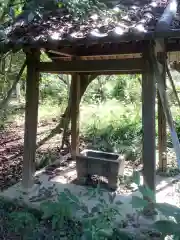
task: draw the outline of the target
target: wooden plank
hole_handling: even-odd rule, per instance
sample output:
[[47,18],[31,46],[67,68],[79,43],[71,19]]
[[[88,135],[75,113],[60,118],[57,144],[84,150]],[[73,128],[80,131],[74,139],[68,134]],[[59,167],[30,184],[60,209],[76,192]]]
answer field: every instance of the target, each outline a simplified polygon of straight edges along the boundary
[[[160,170],[165,172],[167,168],[167,143],[166,124],[166,118],[164,112],[163,107],[159,93],[160,92],[157,92],[158,102],[158,140],[159,158],[159,168]],[[166,57],[163,51],[160,56],[161,56],[161,64],[159,64],[159,68],[163,81],[163,91],[166,91]]]
[[97,43],[92,45],[91,43],[89,46],[85,45],[76,45],[64,47],[55,47],[48,43],[48,42],[43,45],[43,46],[45,49],[45,51],[54,50],[52,51],[60,52],[63,54],[67,54],[70,56],[82,56],[105,55],[121,54],[136,53],[140,53],[143,51],[144,47],[144,41],[129,41],[131,42],[111,43],[107,43],[99,44]]
[[168,104],[168,100],[166,92],[164,90],[163,83],[163,79],[160,72],[157,59],[155,55],[152,50],[151,55],[151,63],[152,63],[156,79],[157,79],[157,83],[158,89],[163,107],[167,122],[168,123],[172,139],[174,149],[176,154],[178,166],[179,166],[180,169],[180,146],[179,141],[174,124],[172,116],[169,105]]
[[72,75],[72,79],[73,89],[71,99],[72,103],[71,104],[72,108],[71,109],[71,151],[72,157],[75,161],[76,157],[76,156],[79,152],[79,113],[80,95],[80,81],[81,79],[79,74],[75,73]]
[[173,38],[175,39],[168,39],[166,44],[166,48],[167,52],[179,52],[180,50],[180,42],[178,38]]
[[[58,52],[58,51],[65,55],[66,56],[92,56],[97,55],[102,56],[107,55],[128,54],[138,53],[142,53],[144,48],[144,41],[131,41],[126,43],[122,42],[117,44],[117,43],[110,44],[108,43],[104,43],[103,45],[99,44],[95,44],[88,46],[88,47],[84,45],[80,46],[75,46],[60,48],[53,48],[52,44],[45,46],[48,48],[44,50],[47,51],[51,50]],[[170,38],[172,39],[167,39],[166,44],[166,48],[167,52],[174,51],[180,51],[180,48],[179,39],[175,38],[174,39]],[[56,54],[49,53],[49,56],[53,56]]]
[[143,62],[141,58],[137,59],[122,59],[114,60],[116,59],[106,60],[78,60],[66,61],[46,62],[41,62],[38,67],[38,68],[40,72],[59,73],[59,72],[64,73],[72,73],[79,72],[86,73],[97,72],[101,72],[103,75],[103,72],[115,72],[115,71],[120,73],[127,72],[131,73],[132,72],[138,72],[142,71],[143,67]]
[[159,93],[158,94],[158,141],[159,159],[159,170],[165,172],[167,169],[167,142],[166,125],[166,119],[163,108],[161,101],[161,99]]
[[[85,56],[87,55],[82,56],[78,56],[78,60],[94,60],[92,61],[99,60],[111,60],[116,59],[114,60],[123,59],[135,59],[142,58],[142,54],[140,53],[136,53],[132,54],[121,54],[111,55],[113,54],[109,55],[101,55]],[[54,61],[61,61],[63,60],[68,61],[72,61],[72,57],[68,56],[62,56],[61,54],[61,56],[57,54],[56,56],[54,53],[53,57],[51,54],[50,58]]]
[[35,171],[35,163],[36,141],[37,127],[38,113],[38,109],[39,87],[39,73],[36,68],[40,60],[40,56],[39,52],[33,52],[31,53],[27,53],[26,57],[27,59],[27,70],[26,91],[26,99],[25,120],[24,146],[23,166],[22,181],[23,187],[27,189],[28,188],[32,187],[33,183],[33,178]]
[[155,80],[152,73],[151,68],[148,62],[149,54],[147,49],[146,53],[143,54],[144,62],[144,72],[142,76],[142,114],[143,136],[143,150],[142,154],[143,164],[143,169],[144,183],[153,191],[155,191],[155,181],[156,165],[155,144],[155,98],[156,94],[155,85]]

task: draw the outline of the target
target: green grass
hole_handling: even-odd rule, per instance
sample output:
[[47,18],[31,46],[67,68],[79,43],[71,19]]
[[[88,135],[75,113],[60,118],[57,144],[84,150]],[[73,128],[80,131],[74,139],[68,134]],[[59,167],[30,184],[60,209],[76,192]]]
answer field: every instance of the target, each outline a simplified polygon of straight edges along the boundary
[[[133,104],[127,104],[122,101],[113,100],[109,100],[105,102],[98,104],[88,104],[83,102],[80,107],[80,133],[87,143],[89,148],[93,148],[99,150],[118,152],[126,153],[127,157],[131,160],[136,159],[140,156],[141,150],[142,127],[141,120],[141,104],[137,103]],[[56,102],[48,100],[40,104],[39,107],[38,117],[39,121],[44,121],[51,122],[53,118],[57,120],[64,111],[65,107],[66,107],[64,103],[62,104],[54,103]],[[9,105],[5,123],[13,122],[24,123],[24,107],[23,102],[20,107],[17,103],[12,101]],[[177,128],[178,134],[180,137],[180,119],[178,116],[178,109],[172,106],[173,119],[177,121]],[[156,117],[156,137],[158,132],[157,123],[157,114]],[[171,138],[168,134],[168,141],[171,142]]]
[[47,121],[52,119],[53,118],[58,118],[63,112],[65,108],[65,106],[54,102],[48,101],[47,101],[43,102],[43,103],[39,105],[38,116],[39,121],[46,120],[47,120]]
[[127,106],[124,104],[114,100],[112,100],[100,105],[82,106],[81,115],[80,127],[81,135],[90,143],[90,147],[101,150],[119,152],[125,153],[132,158],[133,156],[138,154],[141,138],[141,113],[140,106],[130,105]]
[[[8,108],[6,108],[0,120],[0,124],[2,127],[7,125],[7,127],[9,123],[15,123],[19,125],[20,125],[24,122],[25,108],[25,104],[23,100],[22,103],[19,104],[17,101],[13,100],[9,103]],[[48,100],[41,103],[39,104],[38,113],[38,121],[50,121],[54,118],[58,119],[60,115],[61,114],[62,114],[65,108],[65,107],[64,103],[63,105]]]

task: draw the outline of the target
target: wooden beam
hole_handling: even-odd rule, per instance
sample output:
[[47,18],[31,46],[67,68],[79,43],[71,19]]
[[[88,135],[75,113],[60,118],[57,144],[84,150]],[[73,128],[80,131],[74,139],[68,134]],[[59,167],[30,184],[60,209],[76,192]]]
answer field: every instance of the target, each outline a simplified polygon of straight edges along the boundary
[[34,51],[26,54],[27,64],[27,72],[26,93],[26,99],[25,120],[24,142],[23,170],[22,177],[22,181],[23,187],[27,189],[28,188],[32,187],[33,183],[33,178],[35,171],[35,163],[36,141],[37,128],[38,114],[38,110],[39,88],[39,73],[36,68],[40,60],[40,53]]
[[177,0],[170,0],[164,12],[158,21],[156,27],[155,31],[158,32],[163,32],[163,31],[165,32],[170,30],[170,27],[173,19],[177,12],[178,2]]
[[40,62],[38,68],[40,72],[57,73],[71,73],[80,72],[84,73],[99,72],[117,72],[121,73],[126,72],[132,73],[130,72],[138,72],[142,71],[143,67],[143,62],[141,58],[137,59],[123,59],[113,60],[115,59],[109,60],[78,60],[66,61],[46,62]]
[[90,44],[88,47],[86,44],[78,45],[74,45],[63,47],[64,46],[61,47],[55,46],[49,43],[44,43],[42,47],[46,49],[46,51],[51,51],[59,52],[62,54],[67,54],[71,56],[84,56],[103,55],[123,54],[134,53],[141,53],[144,48],[144,41],[132,41],[130,40],[129,42],[113,43],[106,42],[99,44],[100,43]]
[[[167,170],[167,142],[166,123],[166,116],[165,116],[163,107],[159,92],[157,92],[158,102],[158,140],[159,158],[159,169],[164,172]],[[163,81],[163,91],[166,91],[166,59],[164,55],[164,53],[162,53],[161,63],[159,67]]]
[[173,38],[175,39],[168,39],[166,42],[166,51],[169,52],[179,52],[180,50],[180,40],[177,38]]
[[[109,55],[101,55],[85,56],[78,56],[78,60],[94,60],[92,61],[99,60],[117,60],[122,59],[120,60],[125,59],[133,59],[142,58],[142,54],[140,53],[136,53],[132,54],[123,54],[111,55],[113,54]],[[62,54],[61,56],[55,55],[51,55],[51,59],[54,61],[71,61],[72,59],[72,57],[66,56],[67,57],[62,57]]]
[[62,56],[73,57],[73,55],[66,53],[61,52],[57,50],[58,51],[52,50],[47,51],[50,53],[56,54],[54,55]]
[[151,51],[151,49],[147,49],[147,51],[143,54],[144,62],[144,71],[142,75],[142,114],[143,136],[143,150],[142,154],[143,164],[143,169],[144,183],[153,191],[155,191],[155,179],[156,167],[155,146],[155,91],[155,80],[152,72],[151,67],[148,62],[149,55],[149,51]]
[[76,160],[76,156],[79,152],[79,113],[80,95],[80,82],[81,78],[79,74],[78,73],[74,73],[72,76],[72,82],[73,86],[72,89],[73,89],[71,97],[71,135],[71,151],[72,157],[75,161]]
[[[44,50],[47,51],[51,51],[51,53],[49,52],[50,57],[51,56],[55,56],[58,54],[54,54],[58,52],[62,55],[71,57],[74,56],[94,56],[98,55],[101,56],[108,55],[127,54],[131,54],[142,53],[144,48],[145,42],[146,41],[131,41],[125,43],[123,42],[118,44],[116,43],[106,44],[108,43],[100,44],[94,44],[87,47],[86,46],[86,45],[70,47],[58,48],[52,48],[52,45],[48,46],[50,47]],[[166,48],[167,52],[174,51],[180,51],[180,42],[178,38],[174,37],[175,38],[170,38],[166,40]]]
[[[159,159],[159,168],[160,170],[165,172],[167,168],[167,145],[166,126],[166,118],[164,113],[163,104],[160,96],[159,91],[157,91],[158,103],[158,139]],[[166,56],[167,58],[166,52],[164,39],[159,39],[159,41],[157,41],[154,48],[154,52],[155,52],[158,58],[158,67],[161,75],[162,81],[162,86],[164,93],[166,90]]]
[[133,41],[129,41],[131,42],[126,42],[118,44],[116,42],[115,44],[107,43],[101,45],[97,44],[94,44],[87,47],[83,46],[78,46],[76,49],[76,55],[80,56],[84,56],[105,55],[122,54],[126,54],[131,53],[129,54],[136,53],[140,53],[143,51],[144,47],[144,41],[138,41],[140,42]]

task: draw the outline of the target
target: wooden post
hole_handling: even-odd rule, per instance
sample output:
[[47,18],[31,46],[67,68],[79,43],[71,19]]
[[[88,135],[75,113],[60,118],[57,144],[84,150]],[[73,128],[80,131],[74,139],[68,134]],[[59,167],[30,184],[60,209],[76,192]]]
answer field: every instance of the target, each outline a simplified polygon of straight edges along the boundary
[[171,111],[169,106],[168,103],[168,98],[166,92],[163,87],[164,84],[163,81],[159,67],[159,66],[155,52],[151,51],[151,59],[153,70],[155,74],[153,75],[156,77],[157,81],[157,85],[162,104],[164,109],[164,114],[165,112],[167,122],[169,126],[172,139],[173,146],[176,154],[178,167],[180,168],[180,145],[178,137],[174,124]]
[[26,99],[25,120],[24,142],[23,170],[22,177],[22,181],[23,187],[27,189],[28,188],[32,187],[33,183],[33,178],[35,171],[35,163],[36,141],[37,127],[38,115],[38,111],[39,89],[39,71],[35,68],[38,66],[40,59],[40,53],[35,51],[30,52],[32,53],[28,53],[26,54],[27,64],[27,70],[26,91]]
[[73,89],[71,99],[72,103],[71,101],[71,151],[72,157],[75,161],[76,157],[76,153],[77,155],[79,152],[79,113],[80,95],[80,75],[76,73],[72,75],[72,79]]
[[[158,99],[158,140],[159,158],[159,168],[160,170],[165,172],[167,168],[167,153],[166,155],[167,149],[167,144],[166,125],[166,118],[161,100],[159,93],[159,92],[157,93]],[[161,55],[161,63],[159,67],[161,71],[161,73],[163,80],[163,88],[165,92],[166,90],[166,60],[165,55],[163,52]]]
[[144,72],[142,75],[142,114],[143,136],[143,150],[142,155],[143,163],[143,169],[144,183],[153,191],[155,191],[155,177],[156,167],[155,146],[155,98],[156,94],[155,87],[155,80],[150,66],[149,65],[148,61],[149,55],[149,49],[147,49],[146,53],[143,54],[144,62]]

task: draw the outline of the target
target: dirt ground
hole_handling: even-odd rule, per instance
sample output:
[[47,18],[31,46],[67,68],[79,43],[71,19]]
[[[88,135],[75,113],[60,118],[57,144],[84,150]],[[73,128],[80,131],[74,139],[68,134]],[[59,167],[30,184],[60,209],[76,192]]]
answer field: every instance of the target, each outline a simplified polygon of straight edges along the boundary
[[[22,175],[22,169],[23,149],[24,129],[23,125],[11,124],[6,128],[0,131],[0,191],[14,184],[20,180]],[[51,159],[52,158],[58,158],[60,154],[59,146],[61,142],[60,141],[60,136],[57,135],[55,139],[52,139],[37,150],[37,160],[41,160],[43,158]],[[46,136],[51,129],[57,124],[53,121],[51,122],[43,122],[39,123],[38,128],[37,138],[37,142]]]
[[[24,125],[19,125],[14,123],[9,125],[8,127],[3,130],[0,130],[0,189],[1,191],[13,185],[19,181],[22,177],[23,147],[24,129]],[[42,161],[46,165],[48,165],[55,161],[57,163],[49,167],[45,170],[51,179],[52,178],[58,175],[63,175],[67,182],[79,183],[76,180],[76,167],[74,163],[71,158],[67,158],[63,163],[61,163],[62,155],[66,155],[69,153],[69,149],[66,148],[62,150],[60,149],[61,141],[61,135],[59,134],[53,138],[48,141],[41,147],[37,151],[36,158],[37,164],[36,168],[40,170],[41,166],[40,164]],[[52,121],[45,121],[38,124],[37,138],[37,142],[44,138],[58,123],[53,119]],[[107,186],[107,180],[104,178],[100,178],[94,176],[85,183],[88,185],[92,185],[96,186],[99,181],[101,181],[103,186]],[[130,175],[132,172],[132,167],[134,167],[131,162],[126,162],[126,175]],[[140,167],[138,162],[136,166]],[[71,172],[70,176],[67,172]]]

